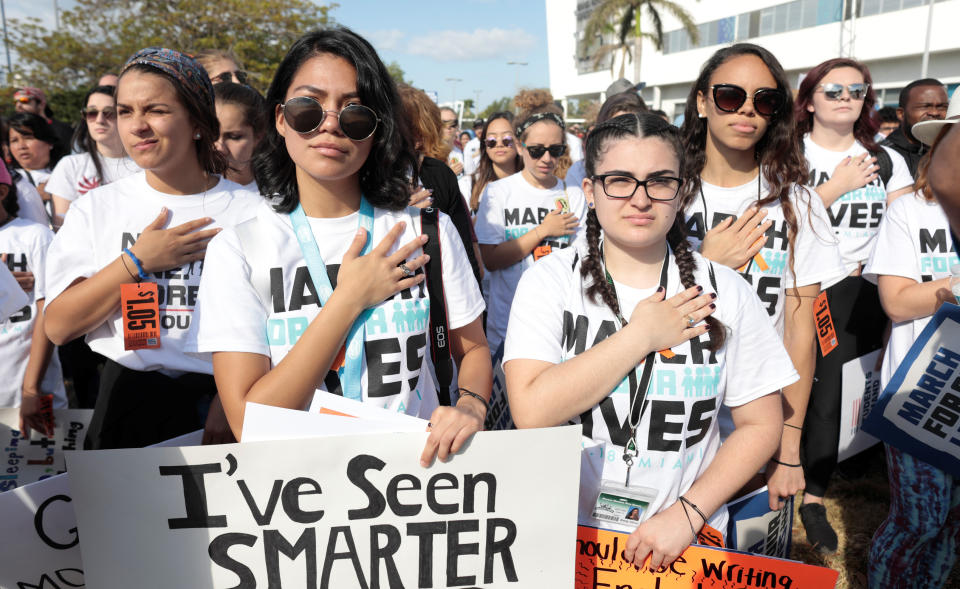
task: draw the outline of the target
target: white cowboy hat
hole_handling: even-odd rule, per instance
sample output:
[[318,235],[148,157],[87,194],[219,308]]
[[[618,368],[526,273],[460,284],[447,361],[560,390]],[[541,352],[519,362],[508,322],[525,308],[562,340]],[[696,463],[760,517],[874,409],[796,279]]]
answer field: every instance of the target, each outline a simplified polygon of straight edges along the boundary
[[915,123],[911,129],[913,136],[922,143],[929,146],[933,143],[943,127],[943,126],[957,123],[960,118],[960,89],[955,90],[951,99],[944,119],[923,121]]

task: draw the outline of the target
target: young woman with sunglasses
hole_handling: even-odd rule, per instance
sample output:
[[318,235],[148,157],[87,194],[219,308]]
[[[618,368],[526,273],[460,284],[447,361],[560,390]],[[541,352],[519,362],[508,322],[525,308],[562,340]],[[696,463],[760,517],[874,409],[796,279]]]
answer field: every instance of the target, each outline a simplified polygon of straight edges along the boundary
[[480,160],[475,174],[470,200],[470,209],[472,214],[477,214],[481,197],[488,184],[512,175],[520,171],[523,166],[523,160],[518,151],[514,134],[514,113],[507,111],[500,111],[489,116],[481,132],[480,138],[481,146]]
[[518,124],[513,135],[523,162],[522,171],[487,185],[480,200],[475,228],[484,264],[490,274],[489,306],[486,327],[491,349],[495,351],[505,337],[512,299],[520,276],[538,259],[557,249],[569,247],[578,234],[579,222],[586,215],[586,203],[579,187],[570,187],[554,174],[560,157],[566,153],[565,128],[560,109],[553,103],[533,100],[517,118]]
[[241,68],[240,61],[232,51],[216,49],[205,49],[195,54],[194,58],[204,69],[212,83],[231,82],[246,85],[248,81],[248,73]]
[[[682,212],[694,195],[680,189],[684,154],[676,128],[652,114],[628,114],[601,123],[588,135],[585,150],[587,176],[582,185],[590,206],[585,242],[548,257],[525,273],[517,288],[506,340],[504,365],[511,410],[518,427],[548,427],[578,421],[596,445],[584,453],[581,479],[580,522],[631,532],[624,551],[627,561],[654,569],[673,563],[706,523],[717,530],[726,530],[727,514],[724,504],[772,455],[779,439],[782,420],[778,390],[799,378],[754,292],[736,273],[695,253],[685,236]],[[627,508],[611,518],[601,492],[642,508],[639,527]],[[721,447],[717,416],[722,405],[730,408],[736,427]]]
[[[795,108],[799,137],[809,170],[807,185],[818,193],[828,212],[833,231],[838,240],[844,268],[843,280],[825,290],[837,335],[838,347],[825,356],[817,350],[815,378],[806,415],[802,440],[805,487],[800,515],[810,543],[823,553],[833,553],[838,547],[838,538],[827,518],[823,501],[830,478],[837,464],[842,394],[842,373],[844,364],[882,347],[886,322],[876,286],[861,277],[861,270],[873,249],[881,218],[887,205],[899,196],[913,190],[913,180],[902,157],[892,149],[877,145],[874,139],[878,125],[874,112],[875,97],[868,68],[855,60],[839,58],[829,60],[811,69],[800,84]],[[886,158],[891,174],[881,178],[878,158]]]
[[258,192],[253,172],[252,159],[256,147],[265,135],[268,122],[264,98],[254,88],[230,82],[221,82],[213,85],[215,95],[217,116],[220,126],[220,136],[215,146],[227,160],[226,178],[254,192]]
[[[108,358],[100,379],[100,388],[86,443],[91,449],[147,446],[203,427],[206,419],[206,442],[232,440],[217,398],[210,357],[187,355],[185,345],[194,313],[207,242],[223,227],[250,218],[261,198],[222,177],[227,164],[213,144],[219,137],[212,85],[201,67],[192,58],[170,49],[148,48],[136,52],[124,66],[117,87],[118,132],[125,149],[144,171],[99,187],[73,204],[51,246],[47,266],[46,330],[51,340],[59,344],[86,334],[90,348]],[[121,290],[134,291],[122,299]]]
[[73,142],[81,151],[63,158],[55,167],[46,186],[47,192],[51,195],[53,207],[53,225],[55,230],[61,226],[64,216],[72,203],[83,194],[96,187],[129,176],[141,170],[127,155],[117,130],[115,92],[115,86],[97,86],[86,93],[82,110],[83,120],[76,127]]
[[482,427],[492,383],[489,355],[481,324],[483,304],[463,246],[448,217],[439,216],[440,262],[448,319],[450,351],[458,365],[459,397],[453,406],[441,406],[432,373],[427,326],[431,297],[424,282],[426,236],[420,234],[420,209],[408,208],[411,170],[416,170],[417,157],[400,121],[403,115],[395,84],[370,43],[346,28],[311,31],[295,42],[280,65],[266,96],[275,121],[254,161],[260,191],[280,196],[274,205],[261,205],[254,220],[219,235],[211,244],[199,296],[196,348],[213,353],[214,371],[232,429],[240,437],[246,401],[297,409],[320,408],[331,393],[431,420],[430,433],[420,460],[428,464],[436,455],[444,461]]
[[704,257],[739,271],[757,293],[801,378],[783,390],[784,425],[781,446],[766,467],[771,509],[777,509],[784,500],[803,488],[803,472],[799,465],[799,443],[814,367],[815,329],[812,304],[823,284],[838,280],[843,270],[823,206],[803,185],[806,179],[804,163],[796,143],[791,90],[784,71],[774,56],[762,47],[750,44],[737,44],[717,51],[705,64],[689,96],[681,133],[687,153],[684,175],[686,196],[685,223]]

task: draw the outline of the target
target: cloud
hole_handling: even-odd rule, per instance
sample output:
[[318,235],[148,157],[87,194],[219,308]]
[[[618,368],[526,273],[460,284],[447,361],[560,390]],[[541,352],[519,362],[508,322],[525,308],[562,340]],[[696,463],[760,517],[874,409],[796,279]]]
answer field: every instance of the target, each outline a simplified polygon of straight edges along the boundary
[[395,51],[401,49],[401,43],[405,36],[405,33],[396,29],[390,30],[383,30],[371,32],[365,32],[361,34],[379,51]]
[[442,31],[429,33],[412,38],[406,44],[406,53],[431,57],[439,61],[461,61],[495,59],[513,59],[521,57],[536,44],[536,37],[519,28],[509,30],[494,28],[492,29],[477,29],[472,32],[462,31]]

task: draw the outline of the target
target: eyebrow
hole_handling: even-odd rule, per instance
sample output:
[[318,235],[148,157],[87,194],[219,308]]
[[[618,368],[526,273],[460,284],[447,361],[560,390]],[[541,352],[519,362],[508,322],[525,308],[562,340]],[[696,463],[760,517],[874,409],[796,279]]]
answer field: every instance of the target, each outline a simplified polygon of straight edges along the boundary
[[[305,91],[321,97],[325,97],[329,95],[327,91],[317,87],[309,85],[300,85],[292,90],[292,92]],[[359,98],[359,94],[356,90],[342,95],[342,99]]]
[[[646,175],[646,178],[668,176],[675,176],[676,172],[668,169],[664,169],[651,172]],[[632,172],[623,170],[611,170],[600,175],[620,175],[633,177]]]
[[[166,103],[158,102],[150,103],[143,106],[144,109],[148,109],[154,107],[164,107],[169,108],[170,106]],[[124,103],[120,103],[116,103],[116,108],[124,107],[125,108],[131,108],[130,106]]]

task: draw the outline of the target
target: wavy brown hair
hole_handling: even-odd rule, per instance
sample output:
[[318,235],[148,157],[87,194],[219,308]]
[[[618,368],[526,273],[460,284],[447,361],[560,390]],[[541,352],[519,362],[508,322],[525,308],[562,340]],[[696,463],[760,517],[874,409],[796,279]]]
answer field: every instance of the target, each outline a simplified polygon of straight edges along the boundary
[[440,110],[438,106],[422,91],[403,83],[397,83],[397,89],[401,100],[409,135],[413,141],[418,154],[445,162],[452,147],[444,141]]
[[718,50],[704,65],[688,96],[683,123],[680,134],[686,155],[682,175],[684,182],[682,193],[687,203],[700,194],[702,187],[701,175],[706,162],[707,119],[699,117],[697,106],[698,95],[706,96],[710,93],[711,79],[715,71],[726,62],[739,56],[752,55],[761,59],[776,82],[778,89],[785,94],[785,102],[776,114],[767,118],[768,124],[766,131],[754,147],[755,158],[769,187],[769,195],[756,203],[759,207],[779,202],[788,228],[789,258],[789,272],[794,273],[794,255],[799,224],[798,216],[789,197],[794,185],[803,186],[807,179],[807,166],[797,135],[794,114],[793,94],[783,68],[774,55],[762,47],[747,43],[740,43]]
[[[654,114],[644,113],[621,115],[600,124],[588,135],[585,148],[585,166],[587,177],[592,177],[595,173],[597,164],[611,143],[626,139],[655,137],[663,140],[671,146],[682,170],[684,163],[684,154],[676,127]],[[581,263],[581,276],[592,280],[586,292],[587,296],[596,303],[599,299],[617,315],[621,314],[617,296],[612,285],[607,281],[600,247],[601,227],[595,210],[591,208],[587,213],[586,230],[587,254]],[[687,192],[681,191],[677,208],[677,216],[666,237],[678,267],[682,285],[686,288],[696,286],[695,272],[697,264],[684,228],[682,213],[693,197]],[[726,338],[726,330],[723,324],[713,316],[704,318],[710,337],[709,349],[715,352],[723,346]]]
[[812,131],[813,125],[813,114],[806,109],[813,104],[813,96],[822,79],[832,70],[845,67],[853,68],[860,72],[864,79],[867,88],[859,118],[854,122],[853,131],[855,139],[869,151],[876,152],[879,148],[874,138],[879,128],[879,117],[874,108],[876,101],[876,97],[872,84],[872,79],[869,69],[863,64],[855,60],[847,58],[834,58],[821,63],[809,70],[799,86],[794,111],[797,122],[797,128],[798,140],[802,140],[804,136]]

